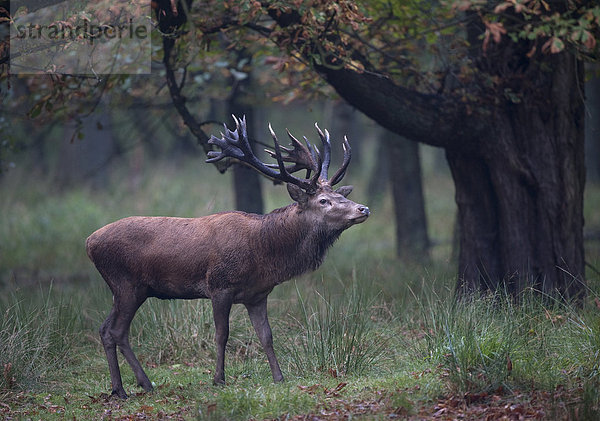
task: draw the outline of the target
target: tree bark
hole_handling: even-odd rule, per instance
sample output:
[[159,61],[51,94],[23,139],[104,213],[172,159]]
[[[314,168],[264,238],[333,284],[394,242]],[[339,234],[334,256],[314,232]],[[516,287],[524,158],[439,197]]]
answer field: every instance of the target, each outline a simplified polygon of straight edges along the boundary
[[[589,181],[600,183],[600,76],[595,74],[591,78],[585,85],[586,93],[586,120],[585,124],[586,140],[586,162],[587,174]],[[589,66],[591,72],[600,72],[600,64],[596,63]]]
[[[264,210],[260,180],[260,176],[258,172],[240,163],[236,163],[232,165],[233,173],[233,181],[236,209],[246,212],[262,214]],[[244,59],[248,60],[246,79],[240,80],[231,80],[233,87],[227,102],[227,106],[229,113],[237,116],[245,115],[248,122],[248,135],[251,146],[256,138],[254,134],[254,114],[249,92],[251,84],[251,73],[250,68],[251,56],[241,50],[238,55],[238,61]]]
[[430,243],[427,231],[427,223],[425,211],[425,204],[423,195],[422,178],[418,143],[412,142],[397,135],[386,132],[386,144],[388,148],[389,175],[394,205],[396,236],[396,251],[399,258],[405,260],[424,260],[428,258]]
[[553,57],[554,71],[539,74],[546,88],[547,100],[525,99],[521,104],[509,104],[498,110],[489,125],[489,134],[481,142],[482,146],[476,154],[447,149],[447,156],[456,187],[456,199],[458,206],[460,243],[458,292],[463,295],[475,291],[492,291],[506,286],[511,293],[518,294],[529,286],[548,294],[557,293],[566,298],[576,298],[584,293],[583,206],[583,191],[585,182],[582,65],[566,53]]

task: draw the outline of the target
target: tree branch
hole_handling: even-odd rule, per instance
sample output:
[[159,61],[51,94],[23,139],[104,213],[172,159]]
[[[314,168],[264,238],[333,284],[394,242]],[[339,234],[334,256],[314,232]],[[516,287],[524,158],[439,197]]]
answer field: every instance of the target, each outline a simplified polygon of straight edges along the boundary
[[[430,145],[452,149],[470,150],[480,141],[484,126],[482,116],[478,116],[476,108],[471,109],[468,104],[453,97],[440,94],[427,94],[396,84],[392,79],[377,72],[354,70],[340,64],[339,57],[335,64],[332,56],[321,56],[319,62],[315,61],[314,52],[321,50],[316,41],[298,37],[295,42],[293,38],[285,40],[293,42],[291,46],[304,60],[308,61],[319,75],[326,80],[344,100],[387,129],[409,139]],[[273,8],[267,0],[261,3],[271,18],[283,29],[291,26],[302,25],[300,14],[294,10],[286,12]],[[377,69],[363,56],[353,51],[352,58],[361,62],[366,70]],[[344,45],[337,35],[332,32],[324,35],[338,38],[338,44]]]
[[366,72],[361,73],[345,68],[337,69],[324,66],[314,65],[315,70],[329,83],[344,100],[387,129],[412,140],[438,147],[467,150],[474,146],[479,140],[484,127],[481,121],[467,105],[437,94],[424,94],[395,84],[390,78]]
[[173,104],[185,123],[196,138],[206,154],[213,149],[208,143],[209,137],[202,129],[201,125],[190,112],[186,105],[186,100],[181,91],[183,84],[179,85],[176,80],[175,73],[172,66],[172,51],[174,44],[174,39],[167,37],[163,37],[163,50],[164,52],[163,63],[165,67],[167,84]]

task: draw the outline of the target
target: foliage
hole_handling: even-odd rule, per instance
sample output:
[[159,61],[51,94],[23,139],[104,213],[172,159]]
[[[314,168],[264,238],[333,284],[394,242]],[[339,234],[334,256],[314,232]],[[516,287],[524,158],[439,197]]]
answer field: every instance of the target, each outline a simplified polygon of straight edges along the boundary
[[[393,80],[397,84],[423,92],[452,94],[458,100],[478,103],[522,100],[521,89],[530,82],[527,75],[511,70],[504,51],[508,48],[518,61],[545,62],[547,56],[568,50],[588,59],[597,59],[600,15],[600,6],[589,0],[570,1],[562,10],[559,5],[541,0],[520,0],[485,2],[477,0],[391,2],[375,0],[360,3],[349,0],[330,2],[321,0],[260,2],[246,1],[190,2],[177,17],[187,16],[169,37],[176,37],[173,67],[177,75],[179,87],[188,98],[192,113],[200,116],[199,121],[207,120],[210,100],[227,98],[238,83],[253,72],[264,94],[255,96],[255,101],[262,97],[272,101],[290,101],[333,92],[310,68],[344,68],[359,73],[368,73]],[[57,69],[42,76],[24,79],[28,95],[2,98],[10,109],[27,109],[29,117],[41,121],[45,118],[79,119],[94,110],[102,96],[109,92],[123,95],[124,101],[129,101],[132,95],[150,101],[148,89],[131,89],[139,78],[130,75],[116,74],[98,78],[83,78],[62,74]],[[152,59],[157,63],[163,56],[163,32],[155,29],[152,33]],[[156,3],[152,14],[156,24],[157,16],[173,17],[169,1]],[[150,81],[158,91],[163,81]],[[472,28],[486,28],[473,36]],[[91,14],[101,12],[101,7],[94,6]],[[10,144],[23,142],[15,137]],[[73,134],[74,138],[81,135],[77,129]],[[0,146],[4,152],[9,143]]]
[[458,2],[458,8],[463,11],[472,10],[482,14],[482,20],[486,27],[483,45],[485,51],[491,39],[496,43],[500,42],[503,35],[509,36],[514,43],[520,40],[533,41],[531,49],[526,55],[531,58],[539,49],[543,53],[557,54],[567,48],[584,58],[597,58],[598,54],[597,46],[600,24],[600,7],[593,2],[579,1],[567,3],[565,10],[551,8],[549,3],[543,0],[504,1],[499,3],[492,9],[487,5],[475,1],[471,2],[467,0]]
[[[538,0],[483,2],[467,0],[444,2],[413,0],[409,2],[389,2],[373,1],[357,3],[349,0],[335,3],[315,0],[308,2],[236,2],[235,6],[227,3],[207,21],[201,14],[193,16],[195,24],[204,30],[204,37],[218,29],[228,34],[231,45],[245,45],[247,40],[256,41],[251,32],[265,36],[290,56],[278,68],[291,69],[293,60],[315,67],[345,68],[359,73],[366,72],[390,78],[402,85],[433,93],[450,89],[463,96],[467,91],[465,85],[472,84],[475,72],[490,72],[480,65],[483,56],[492,61],[504,60],[494,52],[510,43],[524,58],[543,61],[545,55],[558,53],[567,48],[584,58],[593,59],[598,57],[597,39],[600,31],[600,7],[592,1],[569,2],[564,11],[559,5]],[[486,28],[480,35],[471,36],[472,29],[479,26]],[[454,87],[447,85],[449,76],[461,83]],[[500,77],[511,77],[505,73]]]

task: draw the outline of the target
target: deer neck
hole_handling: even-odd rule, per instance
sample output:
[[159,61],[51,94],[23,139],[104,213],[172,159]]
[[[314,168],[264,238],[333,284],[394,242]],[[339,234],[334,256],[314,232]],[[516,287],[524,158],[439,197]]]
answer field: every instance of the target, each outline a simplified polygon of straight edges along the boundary
[[280,277],[276,282],[281,282],[310,270],[314,270],[320,266],[325,256],[327,250],[335,241],[341,233],[328,231],[326,227],[317,225],[303,214],[298,205],[294,203],[284,208],[278,209],[264,216],[261,232],[261,238],[265,247],[268,251],[270,266],[277,271],[281,271]]

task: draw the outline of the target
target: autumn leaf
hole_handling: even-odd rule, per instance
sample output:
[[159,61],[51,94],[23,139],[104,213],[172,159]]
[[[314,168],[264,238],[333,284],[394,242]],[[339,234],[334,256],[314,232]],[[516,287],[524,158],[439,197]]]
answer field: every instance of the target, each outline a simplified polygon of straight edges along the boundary
[[494,12],[495,14],[499,14],[503,12],[508,8],[512,6],[513,6],[513,4],[509,2],[505,2],[501,3],[495,7]]
[[490,38],[491,37],[495,43],[500,43],[502,35],[508,33],[501,22],[490,22],[484,19],[484,22],[486,29],[484,36],[483,46],[482,47],[484,52],[486,51],[489,44]]
[[555,54],[560,52],[564,50],[564,43],[560,38],[556,37],[552,37],[547,41],[546,41],[542,47],[542,52],[546,53],[550,52],[551,54]]
[[589,31],[585,30],[583,35],[582,36],[581,40],[582,40],[584,46],[589,49],[592,50],[595,48],[596,44],[596,40],[595,38]]

